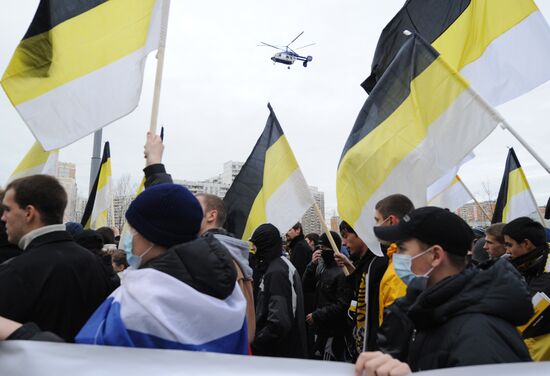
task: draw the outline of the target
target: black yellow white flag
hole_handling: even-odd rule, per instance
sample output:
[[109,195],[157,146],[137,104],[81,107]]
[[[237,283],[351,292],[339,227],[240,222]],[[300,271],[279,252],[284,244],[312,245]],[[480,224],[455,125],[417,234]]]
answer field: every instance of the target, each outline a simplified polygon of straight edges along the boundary
[[258,226],[264,223],[271,223],[284,233],[294,225],[314,202],[306,182],[293,153],[271,106],[268,104],[270,114],[265,127],[252,152],[244,164],[224,198],[227,213],[226,229],[238,237],[247,240]]
[[65,146],[126,115],[135,109],[139,100],[146,57],[148,53],[158,48],[161,29],[161,9],[163,0],[89,0],[85,1],[65,0],[41,0],[34,18],[27,32],[18,46],[2,78],[2,86],[10,100],[37,139],[47,151]]
[[8,181],[12,181],[19,178],[37,174],[45,174],[54,176],[56,173],[56,167],[59,153],[58,149],[46,152],[38,142],[35,142],[21,161],[12,173]]
[[516,218],[523,216],[528,216],[539,211],[522,168],[516,155],[512,147],[510,148],[507,158],[504,173],[491,223],[497,223],[501,222],[506,223],[511,221]]
[[360,237],[374,250],[380,250],[372,231],[375,204],[387,195],[397,193],[405,194],[418,206],[425,205],[427,188],[438,179],[460,163],[503,120],[433,48],[419,37],[414,34],[410,36],[371,93],[360,112],[343,150],[337,173],[337,197],[340,216],[354,227]]
[[104,148],[100,167],[89,197],[81,222],[82,226],[86,229],[96,229],[107,225],[108,214],[111,209],[112,201],[112,191],[111,187],[112,183],[112,176],[110,150],[109,142],[106,142]]
[[470,0],[452,1],[430,0],[409,0],[384,29],[380,37],[372,64],[372,73],[362,85],[369,93],[382,76],[406,39],[403,35],[404,30],[415,32],[431,44],[453,68],[460,72],[471,84],[473,88],[493,106],[501,104],[527,92],[550,79],[550,28],[533,0]]

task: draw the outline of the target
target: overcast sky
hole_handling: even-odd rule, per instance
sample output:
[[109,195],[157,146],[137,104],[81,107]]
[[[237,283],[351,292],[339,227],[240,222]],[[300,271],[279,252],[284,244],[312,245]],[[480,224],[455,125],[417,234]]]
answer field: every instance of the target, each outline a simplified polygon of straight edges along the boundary
[[[255,0],[211,1],[172,0],[159,122],[165,126],[165,164],[175,178],[193,180],[205,179],[220,173],[225,161],[246,159],[265,125],[268,114],[266,103],[271,102],[308,183],[325,192],[327,216],[336,208],[335,177],[340,154],[358,113],[367,96],[359,84],[368,76],[375,47],[382,29],[403,4],[403,0],[373,0],[259,1]],[[545,204],[550,192],[550,176],[508,132],[498,129],[475,150],[476,158],[463,167],[460,174],[468,187],[481,199],[487,199],[481,184],[486,183],[496,198],[509,145],[514,147],[539,204]],[[110,141],[114,178],[129,173],[137,180],[141,178],[143,142],[149,125],[156,60],[151,55],[148,61],[140,104],[136,111],[104,129],[104,140]],[[550,164],[550,82],[533,91],[498,108],[501,113],[546,161]],[[0,182],[4,182],[33,142],[33,138],[2,90],[0,100],[1,137]],[[0,15],[0,72],[4,71],[15,48],[32,20],[39,0],[13,1]],[[60,151],[60,160],[76,163],[79,195],[87,196],[93,137],[89,136]],[[314,57],[307,69],[298,63],[290,68],[269,61],[275,50],[256,46],[260,41],[284,46],[302,31],[306,31],[293,46],[297,47],[315,42],[315,45],[299,51]],[[550,20],[550,0],[538,0],[537,4],[546,18]]]

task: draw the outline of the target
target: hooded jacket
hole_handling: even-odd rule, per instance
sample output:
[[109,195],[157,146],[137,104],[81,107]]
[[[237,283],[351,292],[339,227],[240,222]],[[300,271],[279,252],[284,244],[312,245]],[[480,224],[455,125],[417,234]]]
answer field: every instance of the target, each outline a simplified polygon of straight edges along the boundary
[[480,268],[468,268],[456,275],[448,277],[423,291],[416,288],[414,283],[409,286],[406,297],[397,300],[386,312],[385,319],[379,333],[379,342],[381,350],[409,364],[413,372],[425,370],[472,365],[528,361],[530,357],[526,347],[515,327],[528,321],[533,313],[533,309],[526,284],[514,268],[505,260],[498,260],[485,264]]
[[307,346],[304,305],[301,279],[293,265],[282,255],[282,242],[278,229],[271,224],[262,224],[252,234],[251,241],[256,247],[256,270],[260,279],[256,305],[256,334],[252,346],[253,354],[258,355],[280,357],[305,358],[307,354]]

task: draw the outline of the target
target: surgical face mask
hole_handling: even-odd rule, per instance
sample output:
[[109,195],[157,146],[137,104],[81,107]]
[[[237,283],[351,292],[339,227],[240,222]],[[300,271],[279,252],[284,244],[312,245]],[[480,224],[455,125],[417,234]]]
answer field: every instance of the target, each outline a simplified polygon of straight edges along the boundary
[[433,266],[429,271],[422,275],[416,275],[412,270],[412,261],[417,258],[421,257],[432,249],[432,246],[425,251],[413,257],[406,255],[395,253],[392,259],[394,268],[396,273],[401,279],[405,284],[409,286],[415,279],[419,279],[418,284],[416,282],[415,285],[421,287],[422,289],[426,287],[429,275],[433,270]]
[[142,258],[153,248],[153,243],[142,255],[138,256],[133,253],[133,240],[134,234],[128,232],[123,235],[123,240],[124,250],[128,264],[131,268],[135,269],[139,268],[142,262]]

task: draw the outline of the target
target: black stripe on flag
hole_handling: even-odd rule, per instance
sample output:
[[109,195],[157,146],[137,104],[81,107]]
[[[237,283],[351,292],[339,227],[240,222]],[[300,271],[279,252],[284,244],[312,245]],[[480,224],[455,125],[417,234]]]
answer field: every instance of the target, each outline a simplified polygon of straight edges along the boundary
[[408,0],[403,7],[394,17],[383,30],[377,45],[371,68],[371,74],[361,85],[369,94],[378,82],[397,54],[402,45],[406,42],[407,38],[403,33],[404,30],[408,30],[417,34],[431,44],[453,24],[468,7],[472,0],[454,0],[450,1],[434,0]]
[[260,137],[256,143],[250,155],[239,172],[224,198],[224,202],[227,213],[227,218],[225,226],[226,230],[235,235],[236,237],[241,238],[244,232],[249,214],[253,204],[263,185],[263,181],[265,164],[265,159],[267,151],[283,134],[280,124],[269,102],[268,106],[270,113],[266,125]]
[[509,176],[511,172],[521,167],[513,148],[510,148],[507,158],[503,177],[499,191],[498,197],[496,203],[491,222],[493,224],[502,222],[503,218],[503,211],[506,206],[509,187]]
[[85,229],[89,221],[90,221],[93,209],[98,188],[100,173],[104,166],[110,158],[110,149],[109,142],[105,142],[101,163],[99,168],[91,191],[82,217],[81,224]]
[[88,11],[105,2],[108,0],[41,0],[32,22],[27,31],[23,39],[26,39],[50,30],[56,26],[70,19]]
[[420,37],[414,34],[408,36],[404,44],[384,74],[385,79],[380,82],[368,97],[359,114],[344,147],[340,160],[344,157],[348,150],[367,135],[399,108],[409,95],[411,82],[436,60],[439,55],[437,51]]

